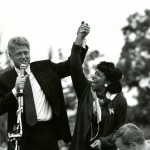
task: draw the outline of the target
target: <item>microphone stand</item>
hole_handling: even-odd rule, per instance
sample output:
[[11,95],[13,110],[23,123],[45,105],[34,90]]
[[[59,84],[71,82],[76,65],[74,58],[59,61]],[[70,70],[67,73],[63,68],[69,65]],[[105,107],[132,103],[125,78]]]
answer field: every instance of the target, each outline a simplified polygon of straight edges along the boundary
[[[19,93],[17,97],[18,104],[18,108],[16,113],[17,117],[17,123],[18,124],[14,125],[13,131],[10,133],[8,133],[8,141],[13,142],[11,141],[15,141],[15,150],[20,150],[19,140],[20,140],[23,134],[22,122],[23,106],[23,88],[21,89],[19,89]],[[24,76],[25,71],[26,67],[26,65],[25,64],[21,64],[20,67],[21,72],[21,76]]]

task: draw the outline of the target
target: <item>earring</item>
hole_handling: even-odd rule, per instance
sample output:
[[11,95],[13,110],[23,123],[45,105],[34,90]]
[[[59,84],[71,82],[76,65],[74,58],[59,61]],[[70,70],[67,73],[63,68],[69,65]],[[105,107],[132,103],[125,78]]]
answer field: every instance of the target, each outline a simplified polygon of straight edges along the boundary
[[109,85],[106,83],[105,82],[104,87],[107,87]]

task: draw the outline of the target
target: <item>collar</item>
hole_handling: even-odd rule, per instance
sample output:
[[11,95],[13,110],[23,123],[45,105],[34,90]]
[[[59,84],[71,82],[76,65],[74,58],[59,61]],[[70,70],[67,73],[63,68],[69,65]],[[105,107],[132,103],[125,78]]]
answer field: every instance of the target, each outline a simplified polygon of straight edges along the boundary
[[[28,66],[25,70],[30,77],[31,72],[30,65],[28,65]],[[14,66],[16,73],[17,71],[18,76],[22,75],[21,74],[21,70],[15,67]]]
[[[111,101],[115,98],[118,93],[116,94],[112,94],[109,92],[106,93],[106,98],[111,100]],[[95,98],[97,98],[96,92],[92,90],[92,89],[91,87],[92,94],[95,100]]]
[[109,92],[106,93],[106,98],[110,99],[111,101],[115,98],[117,94],[112,94]]

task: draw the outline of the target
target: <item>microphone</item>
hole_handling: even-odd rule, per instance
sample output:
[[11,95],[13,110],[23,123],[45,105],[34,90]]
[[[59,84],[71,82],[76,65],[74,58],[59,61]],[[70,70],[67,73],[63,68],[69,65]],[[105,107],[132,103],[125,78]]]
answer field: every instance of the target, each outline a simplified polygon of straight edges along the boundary
[[[21,72],[21,76],[24,76],[26,67],[28,67],[24,64],[21,64],[20,67]],[[23,88],[21,88],[19,92],[19,93],[23,93]]]
[[24,64],[22,64],[20,65],[21,75],[24,76],[26,67],[28,67]]
[[[14,142],[15,140],[15,150],[20,150],[20,141],[18,144],[18,142],[22,136],[23,134],[23,128],[22,123],[23,119],[22,121],[23,106],[24,105],[23,98],[23,87],[21,87],[20,89],[19,87],[19,92],[17,97],[18,103],[18,108],[16,112],[17,116],[17,123],[18,124],[14,125],[13,130],[12,132],[8,133],[8,140],[12,142],[12,141]],[[28,67],[24,64],[21,64],[20,67],[21,72],[21,76],[24,76],[26,67]]]

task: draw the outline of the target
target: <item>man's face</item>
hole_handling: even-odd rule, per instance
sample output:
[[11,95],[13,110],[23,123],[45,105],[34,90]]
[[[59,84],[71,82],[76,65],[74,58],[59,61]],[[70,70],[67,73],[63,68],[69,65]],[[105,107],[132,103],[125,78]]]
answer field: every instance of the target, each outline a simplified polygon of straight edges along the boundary
[[130,144],[132,145],[124,145],[122,142],[121,138],[117,138],[115,142],[117,149],[118,150],[136,150],[135,147],[135,145]]
[[20,65],[22,64],[26,64],[24,65],[28,66],[30,62],[30,52],[29,48],[28,48],[25,46],[16,46],[16,48],[9,54],[11,59],[13,62],[16,68],[20,69]]

